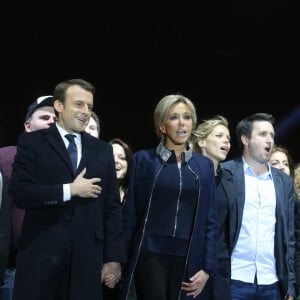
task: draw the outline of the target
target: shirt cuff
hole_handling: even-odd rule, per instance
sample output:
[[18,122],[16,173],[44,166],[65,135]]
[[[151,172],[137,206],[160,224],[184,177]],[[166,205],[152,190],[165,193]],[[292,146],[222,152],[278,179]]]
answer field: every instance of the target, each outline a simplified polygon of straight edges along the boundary
[[64,202],[72,200],[71,199],[71,197],[70,184],[63,184],[63,200]]

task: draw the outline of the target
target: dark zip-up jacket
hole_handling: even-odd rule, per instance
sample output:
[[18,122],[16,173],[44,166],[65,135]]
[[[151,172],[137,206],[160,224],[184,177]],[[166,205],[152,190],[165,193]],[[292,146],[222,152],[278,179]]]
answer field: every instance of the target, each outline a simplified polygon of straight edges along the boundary
[[[130,177],[127,198],[123,208],[124,220],[124,229],[127,246],[129,261],[125,269],[125,276],[123,280],[120,300],[127,299],[128,295],[129,287],[133,278],[133,274],[142,245],[151,204],[153,193],[157,183],[157,179],[166,162],[170,157],[172,153],[161,144],[156,149],[142,150],[134,154],[130,171]],[[183,155],[184,160],[194,177],[198,187],[196,203],[196,210],[193,216],[186,216],[186,218],[193,218],[193,225],[192,232],[188,247],[184,274],[182,274],[182,281],[189,281],[187,279],[202,269],[207,272],[210,276],[214,276],[216,270],[217,228],[216,212],[215,189],[215,181],[214,170],[212,161],[205,157],[188,150]],[[179,300],[190,299],[183,290],[179,296]],[[194,299],[201,299],[201,293],[200,295]]]

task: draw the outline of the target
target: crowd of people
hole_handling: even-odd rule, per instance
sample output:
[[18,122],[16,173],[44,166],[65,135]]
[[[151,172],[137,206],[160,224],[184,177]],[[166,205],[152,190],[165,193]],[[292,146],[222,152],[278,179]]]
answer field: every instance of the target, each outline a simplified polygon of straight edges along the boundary
[[169,94],[158,100],[153,113],[154,128],[159,143],[151,149],[140,149],[134,152],[129,144],[119,136],[104,142],[100,134],[100,119],[94,110],[95,86],[82,79],[71,79],[57,83],[51,95],[40,97],[28,106],[23,129],[15,146],[0,147],[0,300],[173,300],[177,299],[218,300],[300,300],[300,163],[296,165],[287,148],[275,143],[274,116],[268,113],[258,112],[241,119],[236,126],[235,131],[239,154],[236,158],[226,160],[231,148],[232,136],[227,118],[219,114],[198,122],[196,107],[192,100],[180,94]]

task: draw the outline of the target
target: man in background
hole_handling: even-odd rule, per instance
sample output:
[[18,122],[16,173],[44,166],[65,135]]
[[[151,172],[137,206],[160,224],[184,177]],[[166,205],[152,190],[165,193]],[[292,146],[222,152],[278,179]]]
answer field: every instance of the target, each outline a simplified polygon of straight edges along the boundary
[[98,115],[93,111],[92,110],[91,116],[88,123],[87,124],[85,128],[85,131],[91,135],[97,138],[101,137],[100,136],[100,121]]
[[[11,194],[9,192],[10,199],[12,230],[8,264],[5,274],[5,286],[3,287],[2,300],[11,300],[13,291],[15,269],[16,265],[16,259],[19,241],[24,214],[24,209],[16,207]],[[49,95],[50,96],[43,96],[38,98],[32,103],[28,107],[25,119],[24,126],[25,132],[32,132],[41,129],[47,128],[56,121],[53,105],[53,97]],[[3,170],[3,174],[9,189],[9,187],[12,169],[12,165],[16,151],[16,146],[8,146],[0,148],[0,166]]]

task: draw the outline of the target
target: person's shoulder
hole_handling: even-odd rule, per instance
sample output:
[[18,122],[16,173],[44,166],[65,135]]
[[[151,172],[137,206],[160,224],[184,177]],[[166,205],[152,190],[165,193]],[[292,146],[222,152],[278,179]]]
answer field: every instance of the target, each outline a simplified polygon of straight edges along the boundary
[[228,169],[231,165],[232,167],[233,161],[234,160],[230,160],[222,162],[221,161],[220,165],[222,168],[223,169]]
[[274,176],[280,178],[281,180],[293,183],[293,178],[285,173],[285,172],[279,169],[272,166],[271,167],[271,171],[273,175]]
[[[1,147],[0,150],[0,166],[10,166],[14,160],[15,155],[17,151],[17,147],[15,145],[13,146],[9,146]],[[6,173],[5,171],[4,173]]]
[[44,128],[46,129],[41,129],[30,132],[23,131],[19,136],[17,145],[18,143],[19,145],[20,141],[27,142],[33,142],[42,138],[46,135],[48,135],[50,131],[49,132],[49,128]]
[[105,141],[100,138],[95,137],[90,135],[91,140],[95,143],[101,146],[107,147],[111,147],[111,144]]
[[135,152],[134,153],[133,155],[135,158],[140,157],[155,157],[157,156],[156,151],[156,149],[152,148],[154,149],[141,149]]
[[213,167],[213,161],[209,158],[199,153],[193,152],[192,158],[191,160],[191,164],[195,164],[199,165],[199,163],[202,167],[212,165]]
[[5,155],[5,156],[10,154],[14,154],[16,151],[16,145],[12,145],[10,146],[0,147],[0,156]]
[[154,149],[140,149],[134,152],[132,158],[136,163],[142,163],[140,162],[148,163],[152,163],[153,161],[158,159],[159,157],[157,154],[156,149],[152,148]]
[[82,140],[84,140],[91,145],[106,147],[110,147],[110,145],[109,143],[105,141],[100,138],[95,137],[88,133],[84,131],[80,134],[82,135]]
[[149,153],[147,154],[156,154],[156,149],[154,148],[150,148],[152,149],[140,149],[138,150],[133,154],[137,155]]
[[212,160],[207,157],[199,153],[195,152],[193,152],[192,156],[194,160],[201,161],[210,161]]
[[12,145],[8,146],[0,147],[0,152],[12,151],[16,149],[16,145]]
[[236,158],[222,162],[220,164],[223,169],[230,169],[236,166],[237,165],[242,164],[242,158],[240,157],[238,157]]
[[295,187],[293,178],[285,173],[285,172],[277,168],[271,166],[271,170],[273,178],[274,184],[278,185],[279,186],[283,188],[281,189],[288,191],[292,191],[292,189],[295,193]]
[[214,176],[214,166],[213,161],[209,158],[201,154],[194,152],[193,151],[192,158],[186,162],[190,165],[193,170],[200,174],[204,177],[209,174],[213,174],[213,178]]
[[26,131],[24,131],[18,136],[21,137],[25,136],[27,138],[34,138],[39,136],[43,136],[57,132],[58,134],[58,130],[53,126],[52,126],[48,128],[44,128],[28,132]]
[[220,171],[223,177],[226,178],[230,178],[234,175],[233,174],[231,170],[227,168],[224,168],[222,165],[221,167],[221,171]]

